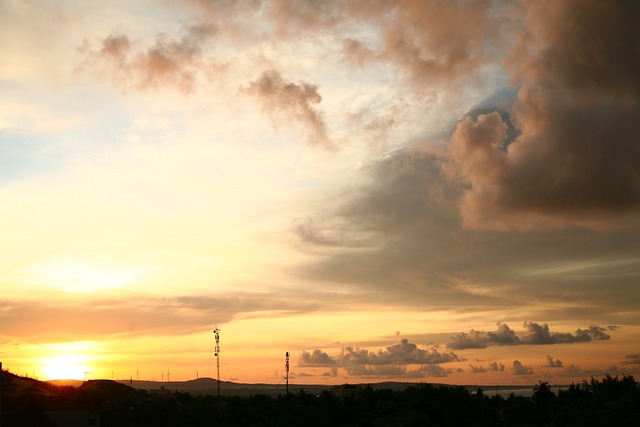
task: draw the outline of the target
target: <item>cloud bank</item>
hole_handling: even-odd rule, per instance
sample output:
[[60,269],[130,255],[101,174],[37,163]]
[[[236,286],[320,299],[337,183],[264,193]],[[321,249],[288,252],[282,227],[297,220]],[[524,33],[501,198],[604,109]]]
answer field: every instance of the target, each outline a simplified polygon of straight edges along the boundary
[[[440,352],[437,347],[433,346],[427,349],[423,349],[403,338],[400,343],[375,352],[365,349],[361,349],[348,346],[343,348],[340,354],[332,356],[319,349],[315,349],[310,352],[304,351],[300,354],[298,362],[301,367],[329,367],[333,369],[344,368],[349,375],[358,376],[399,376],[407,378],[436,377],[444,377],[454,371],[439,366],[440,364],[461,361],[454,352]],[[422,365],[416,369],[408,369],[407,365]]]
[[541,325],[534,322],[525,322],[523,326],[525,327],[525,331],[518,335],[508,325],[499,323],[496,332],[489,332],[472,330],[468,333],[461,333],[452,338],[452,342],[447,345],[451,349],[478,349],[490,346],[533,345],[543,345],[588,342],[594,340],[608,340],[612,337],[605,333],[606,329],[595,325],[588,326],[588,329],[577,329],[575,334],[550,331],[549,327],[546,323]]

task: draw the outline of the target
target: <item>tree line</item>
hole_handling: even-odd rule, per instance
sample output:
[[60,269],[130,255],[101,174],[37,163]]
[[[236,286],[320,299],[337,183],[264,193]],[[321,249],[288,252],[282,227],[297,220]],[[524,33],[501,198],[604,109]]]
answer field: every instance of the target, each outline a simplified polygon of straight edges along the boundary
[[471,391],[462,386],[448,386],[425,383],[411,385],[402,390],[376,389],[371,385],[356,388],[346,395],[328,389],[313,395],[303,390],[273,397],[258,394],[247,397],[221,397],[175,392],[162,395],[132,388],[112,381],[102,380],[87,381],[80,388],[48,386],[30,391],[28,387],[19,393],[12,391],[11,377],[4,381],[1,427],[55,426],[47,417],[47,411],[83,408],[99,414],[102,427],[127,427],[272,426],[492,426],[620,426],[640,426],[640,387],[632,375],[614,376],[606,375],[602,378],[571,385],[555,394],[548,383],[541,381],[534,387],[532,397],[491,395],[484,393],[482,389]]

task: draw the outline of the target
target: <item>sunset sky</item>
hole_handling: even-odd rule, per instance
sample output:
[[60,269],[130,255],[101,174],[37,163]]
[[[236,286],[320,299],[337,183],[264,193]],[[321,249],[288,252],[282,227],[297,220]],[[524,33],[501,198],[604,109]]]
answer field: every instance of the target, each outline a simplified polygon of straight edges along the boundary
[[291,352],[291,384],[329,384],[403,381],[460,384],[563,384],[608,374],[640,374],[640,1],[517,1],[117,0],[102,2],[1,0],[0,13],[0,362],[13,373],[40,378],[182,380],[216,376],[213,328],[221,328],[220,376],[225,381],[284,383],[284,352]]

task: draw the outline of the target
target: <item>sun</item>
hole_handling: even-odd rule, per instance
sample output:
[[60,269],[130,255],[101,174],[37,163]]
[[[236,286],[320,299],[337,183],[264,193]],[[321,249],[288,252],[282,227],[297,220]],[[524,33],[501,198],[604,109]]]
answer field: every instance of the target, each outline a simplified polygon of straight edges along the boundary
[[91,368],[86,364],[87,358],[81,355],[64,355],[60,356],[54,356],[43,359],[41,363],[44,374],[46,380],[83,380],[87,379],[87,375],[91,373]]

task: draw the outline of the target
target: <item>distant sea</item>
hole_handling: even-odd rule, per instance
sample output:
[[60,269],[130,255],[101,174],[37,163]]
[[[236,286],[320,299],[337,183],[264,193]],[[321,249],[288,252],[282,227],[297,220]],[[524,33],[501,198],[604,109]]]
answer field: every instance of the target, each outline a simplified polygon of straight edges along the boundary
[[[477,392],[478,388],[482,389],[483,393],[488,396],[499,395],[506,398],[511,394],[524,397],[531,397],[533,394],[534,385],[529,386],[466,386],[467,389],[472,392]],[[557,396],[559,391],[568,389],[567,385],[552,386],[550,388],[553,393]]]

